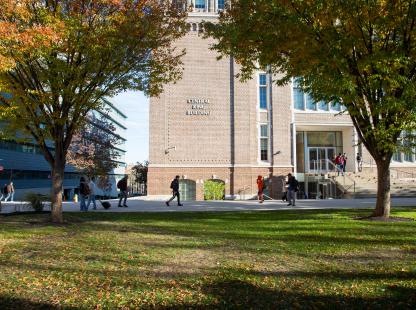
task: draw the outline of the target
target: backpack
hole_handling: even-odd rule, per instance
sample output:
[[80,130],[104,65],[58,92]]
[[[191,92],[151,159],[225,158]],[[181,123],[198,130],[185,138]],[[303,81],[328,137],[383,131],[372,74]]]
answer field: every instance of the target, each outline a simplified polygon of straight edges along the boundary
[[170,189],[173,189],[174,183],[174,181],[172,181],[170,185]]
[[80,189],[80,193],[83,195],[88,195],[92,192],[91,191],[87,183],[83,182],[84,183],[81,183]]
[[295,187],[294,191],[297,192],[299,191],[299,184],[297,180],[295,178],[294,183],[295,183]]
[[120,189],[121,187],[121,181],[120,179],[117,183],[117,188]]

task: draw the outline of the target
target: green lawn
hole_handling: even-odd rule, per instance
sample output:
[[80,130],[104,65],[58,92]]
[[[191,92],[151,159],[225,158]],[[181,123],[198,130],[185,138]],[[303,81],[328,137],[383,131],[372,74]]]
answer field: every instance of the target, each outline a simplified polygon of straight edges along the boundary
[[[241,213],[108,213],[66,214],[68,225],[56,226],[47,224],[47,215],[0,217],[0,309],[65,308],[76,309],[155,308],[159,309],[184,308],[271,309],[322,308],[343,308],[416,309],[416,222],[381,223],[353,220],[353,216],[370,214],[369,210],[349,211],[336,210],[322,211],[247,212]],[[395,208],[394,215],[416,218],[416,208]]]

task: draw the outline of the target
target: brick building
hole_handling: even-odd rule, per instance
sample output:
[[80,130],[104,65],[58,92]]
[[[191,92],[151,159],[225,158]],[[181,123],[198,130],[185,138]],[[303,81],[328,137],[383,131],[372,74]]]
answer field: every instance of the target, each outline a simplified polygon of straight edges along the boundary
[[[242,83],[235,76],[240,69],[232,58],[217,60],[217,52],[210,50],[211,40],[202,38],[202,21],[212,21],[216,19],[218,10],[223,9],[224,1],[192,0],[194,10],[188,17],[190,32],[176,44],[179,49],[186,49],[183,78],[175,84],[167,85],[161,97],[150,99],[150,149],[148,183],[148,196],[168,196],[170,192],[169,184],[176,174],[181,176],[180,189],[184,200],[203,200],[207,182],[212,180],[223,183],[225,187],[225,198],[236,198],[245,199],[253,197],[257,193],[256,179],[259,174],[268,180],[266,194],[274,198],[281,197],[284,177],[290,172],[295,172],[300,182],[304,197],[315,198],[323,189],[315,177],[317,172],[334,171],[331,160],[336,154],[345,152],[349,158],[346,169],[351,172],[357,170],[355,157],[358,152],[363,153],[364,167],[371,159],[359,144],[350,119],[347,113],[342,113],[342,105],[323,102],[313,102],[309,96],[296,87],[296,81],[285,86],[272,85],[272,77],[261,70],[249,81]],[[413,166],[414,158],[413,154],[411,160]]]

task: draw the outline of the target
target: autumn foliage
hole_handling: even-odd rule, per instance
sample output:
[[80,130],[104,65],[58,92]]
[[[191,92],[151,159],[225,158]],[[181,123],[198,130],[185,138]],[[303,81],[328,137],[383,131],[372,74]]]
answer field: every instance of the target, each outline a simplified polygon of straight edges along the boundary
[[232,56],[241,66],[241,78],[249,78],[258,70],[266,70],[274,75],[275,82],[281,85],[290,83],[293,78],[298,78],[299,83],[317,102],[321,100],[334,103],[342,103],[347,109],[360,141],[367,149],[377,163],[378,175],[378,196],[374,216],[388,217],[390,212],[390,162],[393,154],[397,149],[400,135],[404,131],[413,131],[416,125],[416,3],[410,0],[404,1],[322,1],[299,0],[295,1],[279,0],[234,0],[228,11],[221,15],[219,23],[206,25],[208,35],[218,40],[213,47],[223,55]]
[[[81,127],[90,111],[100,108],[101,99],[126,90],[140,90],[150,95],[158,95],[162,90],[164,84],[175,81],[181,77],[181,57],[185,51],[176,50],[172,43],[186,33],[185,12],[179,9],[176,2],[155,0],[57,0],[53,1],[31,0],[0,0],[0,93],[7,93],[11,96],[0,96],[0,115],[12,129],[20,130],[34,139],[41,148],[52,169],[52,183],[53,217],[55,221],[62,221],[61,206],[62,183],[67,153],[74,135]],[[48,145],[51,142],[55,151],[51,152]]]

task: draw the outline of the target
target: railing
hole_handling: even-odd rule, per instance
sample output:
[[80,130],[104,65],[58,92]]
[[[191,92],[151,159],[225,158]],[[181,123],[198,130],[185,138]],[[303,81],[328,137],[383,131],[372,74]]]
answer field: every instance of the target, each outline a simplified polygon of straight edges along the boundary
[[[356,183],[354,179],[349,176],[341,169],[330,160],[328,159],[324,159],[320,160],[313,160],[312,163],[314,169],[312,172],[320,174],[324,174],[337,173],[339,177],[341,173],[342,181],[342,185],[344,189],[344,193],[352,188],[354,193],[355,193],[356,187]],[[351,183],[352,184],[347,184],[346,180],[348,179]]]
[[250,186],[246,186],[248,187],[241,188],[237,191],[240,200],[245,200],[246,196],[246,191],[249,190],[251,191],[251,187]]
[[[408,177],[409,178],[416,178],[416,173],[407,171],[394,167],[390,167],[390,171],[391,177],[398,179],[401,178],[400,174],[402,174]],[[375,161],[374,161],[370,159],[370,161],[361,161],[363,162],[361,163],[366,165],[365,168],[375,169],[376,171],[377,167]]]

